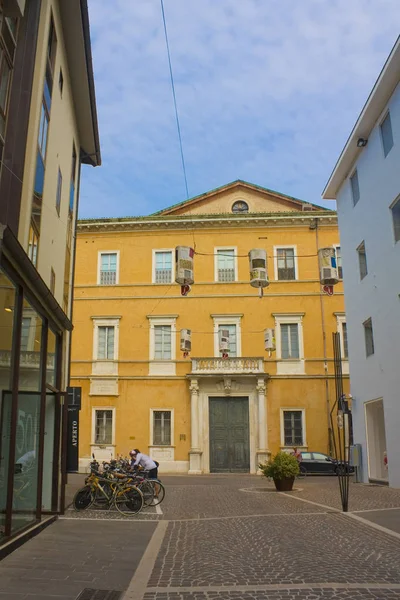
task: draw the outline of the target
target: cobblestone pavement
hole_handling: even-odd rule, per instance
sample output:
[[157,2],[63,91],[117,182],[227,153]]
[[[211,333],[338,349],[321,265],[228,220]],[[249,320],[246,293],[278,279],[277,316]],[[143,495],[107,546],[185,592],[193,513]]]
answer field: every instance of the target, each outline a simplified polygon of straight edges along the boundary
[[[400,599],[400,533],[400,490],[350,483],[350,506],[354,514],[344,515],[340,512],[340,498],[337,478],[307,478],[296,481],[295,490],[287,494],[277,494],[273,484],[264,479],[247,475],[229,476],[163,476],[167,497],[157,511],[153,508],[141,515],[128,519],[111,511],[87,511],[79,513],[69,509],[63,518],[0,563],[0,600],[74,600],[85,587],[102,590],[125,590],[124,600],[372,600]],[[391,535],[381,527],[392,528]]]
[[168,500],[163,507],[163,519],[168,520],[164,533],[157,529],[153,538],[155,545],[148,557],[151,567],[143,561],[126,594],[125,600],[224,600],[239,599],[270,600],[297,599],[311,600],[336,599],[341,600],[400,599],[400,535],[391,535],[362,520],[364,514],[368,517],[378,510],[383,516],[380,525],[387,526],[384,510],[400,507],[400,492],[386,488],[350,483],[351,506],[358,519],[342,514],[337,478],[307,478],[296,482],[294,492],[287,494],[276,494],[273,484],[263,479],[244,477],[210,477],[191,479],[185,478],[167,478]]

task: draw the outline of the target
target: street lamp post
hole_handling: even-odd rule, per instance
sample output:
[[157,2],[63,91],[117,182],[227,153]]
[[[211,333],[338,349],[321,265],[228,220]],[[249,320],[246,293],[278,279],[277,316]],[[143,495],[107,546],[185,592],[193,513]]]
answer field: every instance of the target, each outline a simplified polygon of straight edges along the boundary
[[335,382],[336,398],[330,414],[330,418],[335,458],[338,462],[337,471],[342,507],[343,512],[348,512],[349,492],[349,459],[352,427],[351,414],[348,399],[343,391],[342,357],[341,354],[340,333],[333,333],[334,366],[335,372]]

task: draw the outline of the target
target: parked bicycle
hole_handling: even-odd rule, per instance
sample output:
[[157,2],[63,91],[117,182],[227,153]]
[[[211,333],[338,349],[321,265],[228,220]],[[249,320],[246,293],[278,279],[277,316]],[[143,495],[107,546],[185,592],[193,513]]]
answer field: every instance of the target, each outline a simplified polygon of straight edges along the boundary
[[73,501],[73,505],[76,510],[83,510],[87,509],[93,505],[100,507],[109,509],[114,506],[122,515],[130,515],[139,513],[142,509],[144,505],[144,496],[140,489],[135,485],[132,477],[123,475],[119,477],[106,472],[101,473],[95,469],[99,464],[92,460],[90,474],[86,479],[85,486],[76,492]]
[[76,492],[73,502],[75,510],[85,510],[92,506],[109,510],[114,505],[121,514],[137,514],[145,506],[155,506],[161,503],[165,496],[165,488],[159,480],[150,479],[148,472],[132,469],[128,460],[123,458],[113,459],[109,462],[103,461],[101,468],[94,456],[90,464],[90,473],[85,481],[85,486]]

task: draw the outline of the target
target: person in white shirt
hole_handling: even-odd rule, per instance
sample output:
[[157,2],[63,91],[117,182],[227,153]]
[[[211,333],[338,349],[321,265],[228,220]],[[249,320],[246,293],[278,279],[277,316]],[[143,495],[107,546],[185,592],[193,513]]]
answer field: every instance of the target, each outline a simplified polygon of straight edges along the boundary
[[131,462],[131,466],[134,467],[140,466],[149,473],[149,479],[158,479],[158,465],[155,461],[145,454],[141,453],[139,449],[135,449],[130,452],[131,459],[132,458]]

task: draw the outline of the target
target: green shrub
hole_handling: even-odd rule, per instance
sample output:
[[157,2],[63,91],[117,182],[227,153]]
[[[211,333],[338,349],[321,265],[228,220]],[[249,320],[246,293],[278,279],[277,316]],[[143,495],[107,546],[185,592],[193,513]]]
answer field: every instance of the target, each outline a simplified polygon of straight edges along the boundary
[[278,480],[282,479],[295,477],[300,471],[298,462],[295,456],[282,451],[277,454],[267,463],[259,465],[259,468],[262,472],[264,476]]

